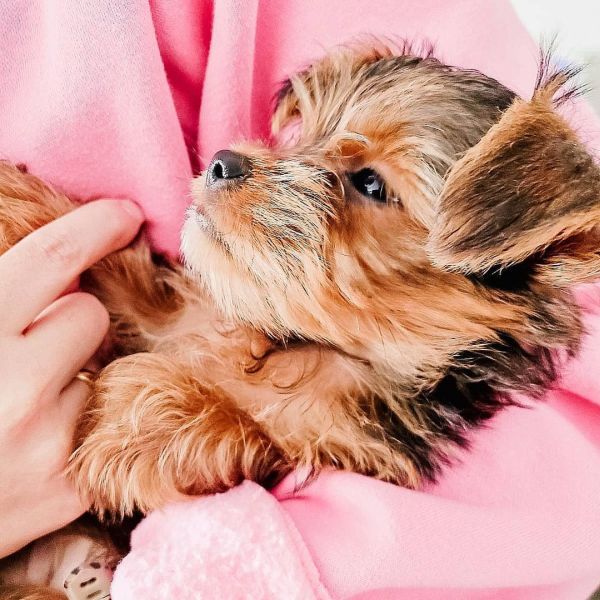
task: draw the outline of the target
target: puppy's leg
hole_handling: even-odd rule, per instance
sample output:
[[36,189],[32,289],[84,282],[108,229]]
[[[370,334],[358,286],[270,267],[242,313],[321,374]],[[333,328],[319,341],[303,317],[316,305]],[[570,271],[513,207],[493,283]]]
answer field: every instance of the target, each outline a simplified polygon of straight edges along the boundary
[[99,298],[109,312],[111,320],[110,340],[113,353],[111,358],[153,349],[155,341],[159,340],[186,304],[185,298],[194,296],[190,291],[194,283],[187,280],[180,267],[152,254],[147,243],[142,239],[137,241],[131,246],[106,257],[81,276],[81,288]]
[[[180,269],[152,255],[147,244],[139,239],[133,246],[111,255],[90,269],[81,279],[81,288],[95,295],[105,304],[111,315],[111,336],[116,356],[147,349],[151,335],[166,324],[182,304],[182,294],[192,285],[187,282]],[[5,161],[0,161],[0,255],[6,251],[30,233],[76,208],[77,204],[36,177]]]
[[129,514],[136,509],[146,512],[183,495],[199,495],[223,491],[246,479],[268,484],[284,472],[284,463],[279,450],[255,421],[219,390],[199,382],[207,379],[201,369],[157,353],[141,353],[119,359],[108,366],[97,380],[90,410],[83,420],[80,432],[80,445],[73,454],[70,465],[70,472],[82,494],[89,497],[96,511],[123,514]]
[[28,234],[72,210],[77,205],[63,195],[58,193],[35,176],[29,174],[6,161],[0,161],[0,256]]

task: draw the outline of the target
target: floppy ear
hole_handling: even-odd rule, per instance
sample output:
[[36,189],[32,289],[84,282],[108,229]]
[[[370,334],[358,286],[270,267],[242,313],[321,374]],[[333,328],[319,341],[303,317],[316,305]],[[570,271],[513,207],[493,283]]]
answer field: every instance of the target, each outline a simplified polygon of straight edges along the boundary
[[275,136],[282,129],[295,119],[300,117],[299,100],[298,96],[294,88],[294,81],[304,82],[304,78],[301,74],[295,77],[299,79],[290,78],[284,81],[281,85],[274,98],[274,111],[271,120],[271,131]]
[[559,98],[554,97],[575,73],[572,69],[540,74],[533,98],[529,103],[518,98],[500,120],[449,172],[439,200],[436,222],[430,234],[429,250],[433,263],[444,269],[480,276],[492,271],[500,275],[508,267],[526,263],[537,280],[557,286],[568,285],[600,276],[600,170],[568,124],[555,110],[556,106],[573,95],[575,90],[563,91]]
[[[397,42],[393,47],[375,38],[368,37],[365,44],[359,40],[332,50],[325,56],[283,82],[274,99],[274,111],[271,123],[272,134],[276,134],[288,124],[301,116],[304,133],[310,133],[311,129],[321,127],[331,119],[335,119],[339,109],[339,103],[344,97],[339,90],[349,90],[349,94],[355,86],[355,81],[366,67],[378,61],[396,56],[406,58],[410,56],[430,57],[433,51],[431,46],[425,43],[414,46],[406,41]],[[350,100],[350,95],[344,99]]]

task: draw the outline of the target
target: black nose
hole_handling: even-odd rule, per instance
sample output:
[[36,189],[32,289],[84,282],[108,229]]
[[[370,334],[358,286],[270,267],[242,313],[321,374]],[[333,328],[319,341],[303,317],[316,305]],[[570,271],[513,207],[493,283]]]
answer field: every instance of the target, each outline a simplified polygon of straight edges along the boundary
[[229,181],[239,179],[246,176],[250,173],[249,162],[246,156],[227,150],[221,150],[215,154],[207,170],[207,185],[217,185],[221,182]]

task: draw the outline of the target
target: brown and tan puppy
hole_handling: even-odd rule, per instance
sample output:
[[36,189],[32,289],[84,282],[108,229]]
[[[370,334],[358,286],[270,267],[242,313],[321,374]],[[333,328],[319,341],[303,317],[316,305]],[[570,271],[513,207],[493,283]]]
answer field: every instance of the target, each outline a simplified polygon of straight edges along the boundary
[[[280,91],[273,122],[276,144],[243,143],[217,154],[207,171],[193,182],[194,200],[183,229],[182,247],[186,268],[153,258],[144,241],[103,261],[84,275],[81,287],[97,295],[111,311],[113,353],[100,373],[74,445],[70,471],[82,494],[90,498],[96,512],[123,515],[148,511],[180,496],[222,491],[247,478],[269,485],[296,468],[314,474],[327,467],[349,470],[412,487],[435,476],[457,446],[467,444],[469,432],[511,402],[511,390],[538,396],[556,379],[556,353],[576,351],[582,335],[580,316],[568,286],[600,275],[600,170],[555,108],[571,94],[560,92],[573,73],[552,71],[544,61],[532,101],[527,102],[483,74],[445,66],[431,56],[413,56],[408,47],[398,54],[386,49],[337,51],[289,80]],[[5,164],[0,167],[0,252],[73,205],[34,177]]]

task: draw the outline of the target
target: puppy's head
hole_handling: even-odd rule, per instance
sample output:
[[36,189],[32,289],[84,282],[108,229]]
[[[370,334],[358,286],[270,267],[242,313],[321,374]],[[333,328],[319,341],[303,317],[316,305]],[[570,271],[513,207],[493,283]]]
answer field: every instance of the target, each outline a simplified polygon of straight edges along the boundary
[[273,121],[276,144],[242,143],[216,155],[208,170],[193,183],[194,199],[183,231],[183,255],[227,316],[246,322],[278,339],[295,338],[328,344],[360,359],[414,389],[437,386],[452,369],[466,372],[475,363],[501,371],[499,388],[542,384],[529,370],[547,350],[575,346],[580,330],[566,285],[595,275],[600,264],[594,235],[600,216],[598,171],[565,122],[555,113],[553,98],[566,77],[544,74],[531,103],[518,100],[505,86],[479,73],[447,67],[430,56],[395,55],[388,50],[338,51],[288,81],[281,90]]

